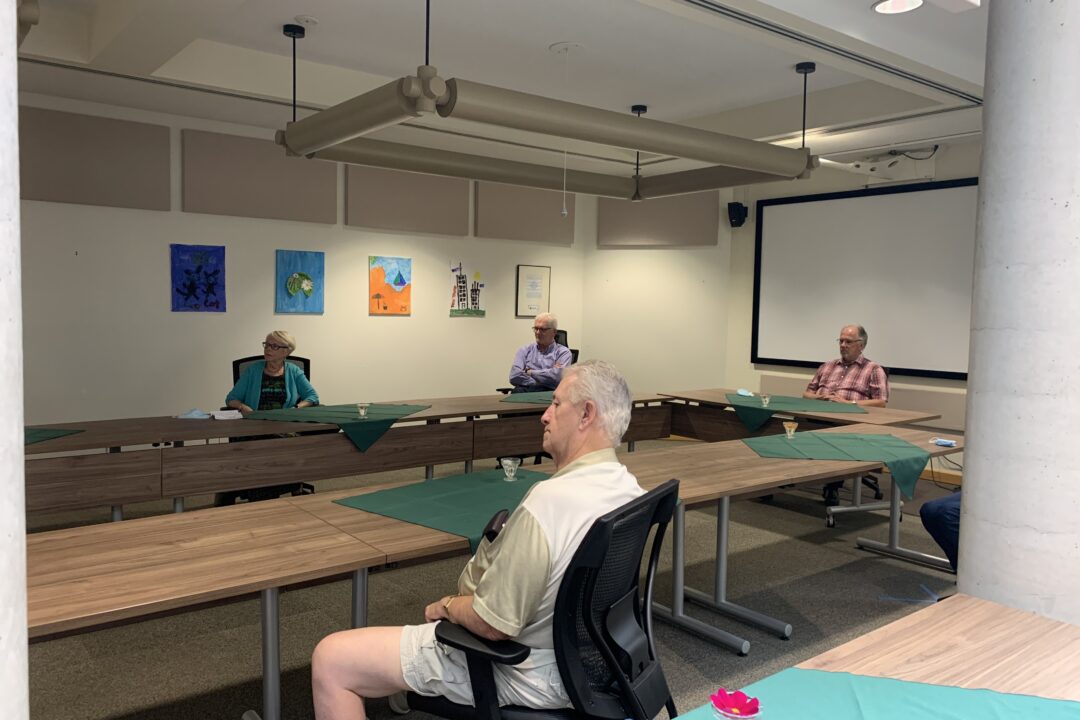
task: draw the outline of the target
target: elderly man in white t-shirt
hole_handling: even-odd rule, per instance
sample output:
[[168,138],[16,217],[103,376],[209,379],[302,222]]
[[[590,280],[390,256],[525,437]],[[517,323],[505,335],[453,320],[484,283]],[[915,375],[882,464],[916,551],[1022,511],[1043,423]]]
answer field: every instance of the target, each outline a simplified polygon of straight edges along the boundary
[[552,623],[555,601],[562,577],[584,535],[598,517],[645,493],[634,477],[618,460],[615,451],[629,423],[633,398],[625,381],[613,365],[598,360],[568,367],[543,418],[543,448],[553,456],[557,473],[532,488],[493,543],[484,540],[458,579],[458,592],[427,605],[424,626],[376,627],[338,632],[322,640],[311,658],[316,717],[320,720],[366,719],[364,700],[409,690],[426,695],[442,695],[460,704],[474,704],[465,655],[434,640],[434,626],[440,619],[458,623],[479,636],[495,640],[511,638],[532,648],[529,658],[517,667],[494,666],[500,705],[554,708],[570,706],[554,657]]

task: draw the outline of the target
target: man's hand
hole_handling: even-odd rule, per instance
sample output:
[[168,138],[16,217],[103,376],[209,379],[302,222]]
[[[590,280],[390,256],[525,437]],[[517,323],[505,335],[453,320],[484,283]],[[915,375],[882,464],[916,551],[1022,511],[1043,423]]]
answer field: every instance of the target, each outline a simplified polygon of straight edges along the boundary
[[446,596],[426,606],[424,615],[426,622],[435,622],[441,620],[450,620],[446,606],[447,601],[456,596]]

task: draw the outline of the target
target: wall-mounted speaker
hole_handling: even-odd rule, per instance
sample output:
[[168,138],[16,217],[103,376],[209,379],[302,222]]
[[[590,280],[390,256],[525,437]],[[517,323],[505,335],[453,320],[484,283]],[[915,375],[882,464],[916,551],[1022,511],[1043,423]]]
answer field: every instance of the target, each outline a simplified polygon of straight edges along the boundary
[[744,224],[748,214],[748,207],[740,202],[731,202],[727,204],[729,223],[732,228],[739,228]]

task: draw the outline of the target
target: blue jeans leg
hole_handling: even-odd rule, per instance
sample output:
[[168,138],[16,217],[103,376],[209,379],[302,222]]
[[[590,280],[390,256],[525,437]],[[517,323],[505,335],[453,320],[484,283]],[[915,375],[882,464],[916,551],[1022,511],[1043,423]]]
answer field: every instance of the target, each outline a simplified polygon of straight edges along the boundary
[[924,503],[920,510],[920,517],[925,528],[945,553],[953,569],[956,570],[957,564],[961,503],[961,492],[957,491],[951,495]]

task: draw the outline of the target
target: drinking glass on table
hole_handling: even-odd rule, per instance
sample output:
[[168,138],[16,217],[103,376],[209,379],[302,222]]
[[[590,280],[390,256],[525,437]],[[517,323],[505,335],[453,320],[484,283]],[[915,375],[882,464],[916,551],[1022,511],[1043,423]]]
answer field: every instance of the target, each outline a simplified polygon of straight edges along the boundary
[[764,393],[760,393],[759,395],[762,407],[766,409],[769,405],[771,398],[769,394]]
[[356,405],[359,418],[367,418],[369,408],[371,403],[362,402]]
[[513,482],[516,478],[516,472],[521,463],[521,457],[502,457],[500,462],[504,472],[504,480],[508,482]]
[[793,439],[798,426],[798,423],[794,421],[783,421],[783,426],[787,439]]

